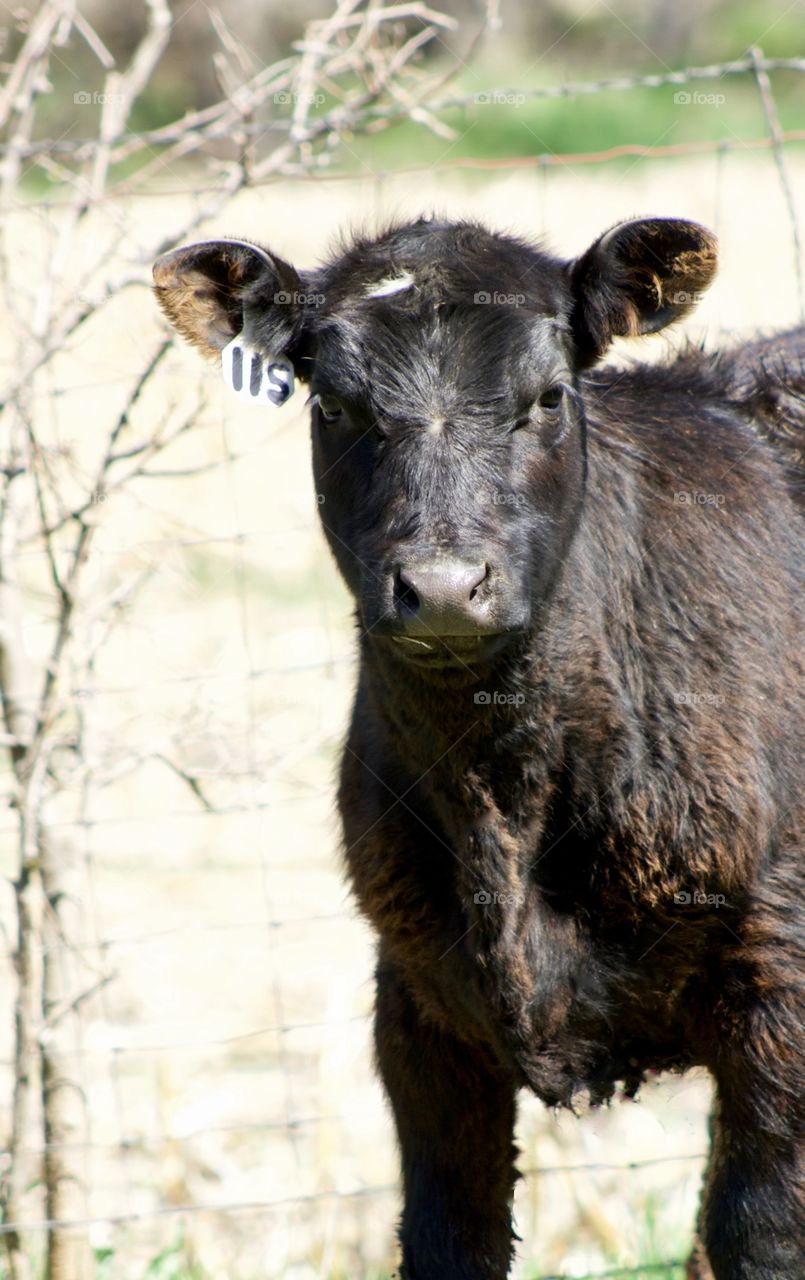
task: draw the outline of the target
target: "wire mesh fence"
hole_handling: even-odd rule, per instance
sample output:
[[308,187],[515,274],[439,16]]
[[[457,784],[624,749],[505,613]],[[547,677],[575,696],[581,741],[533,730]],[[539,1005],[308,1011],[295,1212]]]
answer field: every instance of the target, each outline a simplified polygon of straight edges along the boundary
[[[713,224],[725,243],[725,283],[687,328],[711,342],[733,328],[787,323],[802,314],[803,129],[783,129],[775,101],[775,76],[805,77],[805,58],[768,59],[757,49],[736,61],[663,73],[450,95],[445,71],[418,58],[453,22],[425,5],[338,5],[282,63],[254,69],[221,24],[221,102],[156,129],[132,130],[131,109],[171,37],[172,15],[162,0],[150,0],[148,29],[126,69],[118,69],[86,17],[53,0],[34,16],[0,100],[4,289],[0,680],[4,717],[1,916],[4,954],[2,1237],[9,1280],[37,1276],[370,1277],[391,1272],[398,1184],[390,1122],[371,1070],[371,937],[353,910],[341,878],[332,784],[351,694],[353,659],[348,600],[325,556],[308,469],[304,411],[289,404],[267,422],[235,406],[166,335],[149,296],[150,261],[167,247],[208,231],[245,231],[309,262],[340,226],[434,204],[551,237],[570,253],[634,207],[682,212]],[[521,1118],[521,1276],[680,1276],[705,1148],[708,1083],[695,1076],[647,1088],[642,1109],[626,1101],[582,1120],[550,1117],[526,1099]],[[701,137],[687,143],[621,144],[589,152],[518,155],[453,156],[459,112],[484,113],[514,96],[555,101],[570,114],[582,96],[661,92],[742,80],[755,86],[766,129],[755,137]],[[80,139],[40,135],[36,112],[48,66],[80,36],[106,72],[97,130]],[[358,141],[406,120],[444,141],[443,154],[426,166],[376,167],[362,155]],[[456,170],[494,170],[495,183],[467,184]],[[478,44],[474,36],[451,70],[458,73]]]

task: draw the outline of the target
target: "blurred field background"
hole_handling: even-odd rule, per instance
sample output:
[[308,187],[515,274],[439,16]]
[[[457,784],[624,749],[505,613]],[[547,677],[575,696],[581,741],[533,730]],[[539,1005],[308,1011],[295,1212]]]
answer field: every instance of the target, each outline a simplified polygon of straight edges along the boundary
[[[649,74],[742,56],[751,45],[788,60],[802,53],[801,6],[723,5],[546,5],[538,10],[502,5],[502,23],[457,77],[463,95],[503,85],[507,95],[367,135],[343,131],[324,153],[309,145],[254,187],[247,182],[205,214],[233,168],[220,144],[159,169],[160,149],[120,162],[75,212],[81,192],[57,147],[19,173],[3,207],[4,310],[0,353],[12,394],[4,449],[25,422],[41,491],[23,512],[11,556],[24,606],[23,643],[34,671],[46,671],[61,608],[53,574],[72,554],[53,522],[80,508],[93,540],[61,663],[47,767],[46,829],[73,877],[71,929],[33,948],[56,959],[73,1016],[59,1052],[86,1104],[57,1143],[32,1104],[26,1143],[13,1133],[19,988],[20,776],[9,731],[0,834],[0,918],[5,958],[0,974],[0,1119],[8,1181],[15,1151],[32,1169],[24,1197],[32,1275],[47,1274],[46,1148],[64,1145],[79,1161],[92,1259],[75,1280],[383,1280],[393,1272],[397,1169],[391,1123],[371,1067],[372,938],[352,909],[340,870],[333,783],[355,675],[349,601],[323,545],[310,473],[304,392],[276,412],[240,408],[190,349],[171,343],[133,401],[132,389],[168,334],[149,293],[150,260],[195,218],[193,237],[252,237],[302,267],[322,257],[342,231],[428,211],[482,218],[495,227],[541,238],[564,255],[580,253],[607,225],[637,213],[698,218],[720,235],[722,264],[717,283],[683,328],[615,351],[615,359],[662,359],[689,339],[706,344],[794,323],[801,316],[796,211],[805,210],[805,153],[789,134],[805,129],[805,76],[789,68],[773,75],[773,118],[757,74],[519,102],[516,88]],[[690,1238],[706,1141],[707,1081],[692,1075],[650,1083],[637,1104],[619,1099],[606,1111],[554,1117],[524,1097],[519,1134],[524,1179],[517,1194],[518,1278],[601,1275],[676,1278]],[[329,5],[247,10],[191,4],[174,9],[170,40],[127,127],[151,131],[217,101],[235,65],[246,75],[291,51],[304,19],[331,13]],[[74,94],[103,92],[91,39],[55,47],[31,143],[98,137],[100,102],[75,103]],[[127,483],[93,489],[100,456],[122,415],[120,439],[147,442],[156,422],[176,440]],[[145,23],[142,11],[95,2],[85,15],[111,56],[125,64]],[[478,15],[453,5],[456,26],[426,56],[452,69]],[[87,297],[87,316],[61,343],[47,345],[63,309]],[[15,380],[31,349],[47,353],[21,392]],[[650,153],[591,159],[587,152],[638,145]],[[45,1062],[53,1012],[45,997],[39,1035]],[[724,103],[673,100],[697,88]],[[8,61],[26,32],[23,23],[7,44]],[[778,150],[741,145],[774,135]],[[60,906],[43,894],[44,923]],[[12,1257],[0,1276],[23,1274]]]

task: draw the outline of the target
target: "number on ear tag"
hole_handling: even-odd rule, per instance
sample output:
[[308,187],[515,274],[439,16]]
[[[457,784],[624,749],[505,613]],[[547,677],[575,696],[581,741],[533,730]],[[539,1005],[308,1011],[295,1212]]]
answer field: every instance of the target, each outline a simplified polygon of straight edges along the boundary
[[284,403],[294,392],[294,372],[291,363],[283,357],[268,359],[245,341],[241,335],[236,335],[221,352],[223,378],[226,385],[239,399],[251,404],[262,406],[269,405],[277,407]]

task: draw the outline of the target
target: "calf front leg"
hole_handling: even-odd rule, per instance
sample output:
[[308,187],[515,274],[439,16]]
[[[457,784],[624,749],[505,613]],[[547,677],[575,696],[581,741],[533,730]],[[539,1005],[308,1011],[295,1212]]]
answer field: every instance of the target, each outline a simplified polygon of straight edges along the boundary
[[731,1070],[724,1068],[730,1084],[718,1093],[710,1122],[710,1154],[706,1170],[695,1238],[684,1280],[788,1280],[805,1275],[805,1189],[797,1153],[796,1124],[789,1125],[783,1117],[791,1114],[791,1097],[779,1108],[780,1131],[776,1133],[759,1124],[762,1088],[747,1086],[739,1105],[734,1084],[744,1075],[738,1063]]
[[734,1115],[722,1102],[702,1216],[703,1237],[715,1280],[801,1280],[805,1275],[805,1177],[796,1134],[769,1134],[746,1122],[745,1114]]
[[376,1050],[380,1072],[394,1112],[401,1154],[404,1200],[400,1231],[402,1258],[401,1280],[505,1280],[513,1257],[511,1207],[515,1178],[513,1132],[515,1113],[515,1086],[493,1061],[423,1018],[407,988],[390,965],[382,962],[377,971]]
[[[712,1148],[701,1218],[702,1234],[715,1280],[804,1280],[805,1267],[805,1074],[803,1070],[803,1005],[798,970],[799,946],[790,948],[790,962],[777,970],[786,976],[776,989],[768,982],[764,997],[746,1012],[741,1036],[732,1036],[725,1042],[716,1071],[717,1095],[712,1127]],[[759,966],[751,976],[755,990],[760,986],[755,975],[764,971]]]

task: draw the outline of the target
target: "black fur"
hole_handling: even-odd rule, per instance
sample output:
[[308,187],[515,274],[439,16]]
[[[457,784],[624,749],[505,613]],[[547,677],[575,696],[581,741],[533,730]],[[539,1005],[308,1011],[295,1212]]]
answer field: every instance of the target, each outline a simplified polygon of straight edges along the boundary
[[[267,300],[278,283],[270,273],[226,299],[226,313],[276,354],[277,333],[313,394],[313,462],[324,530],[355,601],[362,663],[339,789],[348,870],[360,905],[378,932],[376,1055],[398,1126],[405,1192],[401,1245],[405,1280],[504,1280],[511,1257],[512,1130],[516,1092],[528,1086],[550,1105],[570,1106],[581,1091],[605,1101],[620,1080],[634,1093],[647,1070],[707,1066],[717,1085],[712,1154],[690,1277],[724,1280],[801,1280],[805,1272],[805,1175],[803,1168],[803,661],[805,329],[709,355],[690,350],[668,365],[586,371],[615,334],[650,332],[685,312],[714,273],[715,241],[695,224],[655,219],[617,227],[573,264],[474,225],[420,221],[344,247],[327,266],[297,277],[306,296],[280,330]],[[482,591],[484,646],[437,633],[416,653],[401,647],[400,565],[453,555],[488,566]],[[193,329],[175,289],[157,266],[160,301],[185,334]],[[404,289],[374,297],[385,279],[399,276]]]

